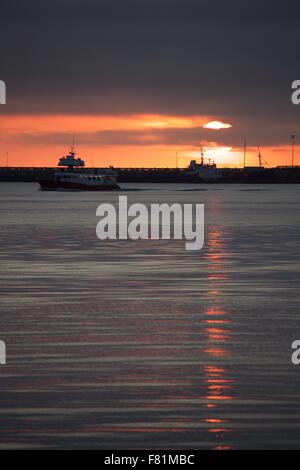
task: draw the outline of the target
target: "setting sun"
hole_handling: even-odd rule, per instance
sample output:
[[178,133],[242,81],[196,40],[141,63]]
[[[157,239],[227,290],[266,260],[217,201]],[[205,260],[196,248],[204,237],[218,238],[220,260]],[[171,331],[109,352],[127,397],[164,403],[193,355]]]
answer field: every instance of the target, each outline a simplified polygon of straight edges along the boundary
[[209,122],[203,126],[204,128],[211,129],[219,130],[220,129],[227,129],[232,127],[229,123],[225,123],[218,121],[213,121]]

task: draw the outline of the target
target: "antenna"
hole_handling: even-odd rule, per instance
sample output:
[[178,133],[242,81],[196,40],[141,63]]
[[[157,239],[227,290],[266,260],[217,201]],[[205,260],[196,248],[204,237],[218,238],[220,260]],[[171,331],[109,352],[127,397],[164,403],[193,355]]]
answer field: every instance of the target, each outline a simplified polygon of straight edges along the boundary
[[292,167],[294,167],[294,157],[295,143],[295,139],[296,135],[292,134],[291,136],[292,144]]
[[201,147],[201,165],[205,164],[204,163],[204,150],[202,146]]
[[244,169],[246,165],[246,161],[247,147],[247,137],[245,137],[244,140]]

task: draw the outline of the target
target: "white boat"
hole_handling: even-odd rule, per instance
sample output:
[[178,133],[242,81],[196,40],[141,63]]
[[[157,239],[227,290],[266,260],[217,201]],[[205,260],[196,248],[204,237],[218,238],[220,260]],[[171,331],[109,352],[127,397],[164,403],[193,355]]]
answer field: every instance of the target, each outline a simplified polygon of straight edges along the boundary
[[216,164],[209,159],[207,164],[204,161],[204,153],[201,147],[201,162],[197,164],[196,160],[192,160],[189,165],[187,172],[188,176],[193,176],[198,179],[204,182],[211,182],[219,180],[222,176],[222,172],[218,169]]
[[119,189],[117,182],[117,172],[112,167],[103,169],[82,170],[86,163],[80,158],[75,158],[75,154],[74,147],[72,147],[69,154],[59,159],[58,167],[62,167],[61,169],[55,172],[53,176],[39,180],[40,185],[42,190],[55,190],[78,191],[105,191]]

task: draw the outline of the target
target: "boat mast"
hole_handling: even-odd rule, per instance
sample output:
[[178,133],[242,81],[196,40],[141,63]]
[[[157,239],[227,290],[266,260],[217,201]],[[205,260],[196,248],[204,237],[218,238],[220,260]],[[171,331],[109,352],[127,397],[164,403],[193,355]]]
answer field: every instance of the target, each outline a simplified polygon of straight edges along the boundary
[[258,148],[258,152],[259,166],[261,169],[262,165],[262,157],[259,144],[257,144]]
[[73,133],[72,142],[71,148],[70,150],[70,154],[75,155],[75,137]]
[[260,147],[259,143],[257,143],[258,151],[259,167],[262,168],[263,168],[263,164],[264,165],[269,167],[269,165],[267,161],[263,158]]

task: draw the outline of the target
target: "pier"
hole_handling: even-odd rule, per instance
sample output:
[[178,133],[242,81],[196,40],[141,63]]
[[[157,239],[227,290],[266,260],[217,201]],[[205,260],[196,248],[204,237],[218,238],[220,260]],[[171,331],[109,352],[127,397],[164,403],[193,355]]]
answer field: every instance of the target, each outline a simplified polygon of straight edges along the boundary
[[[255,167],[243,168],[220,168],[222,176],[218,182],[208,184],[233,183],[249,183],[253,184],[257,183],[300,183],[300,166],[280,166],[282,167],[266,168]],[[187,175],[187,168],[115,168],[118,173],[118,182],[147,183],[206,183],[191,175]],[[0,182],[34,182],[55,172],[56,168],[44,167],[0,167]],[[88,168],[85,170],[93,170],[93,168]]]

